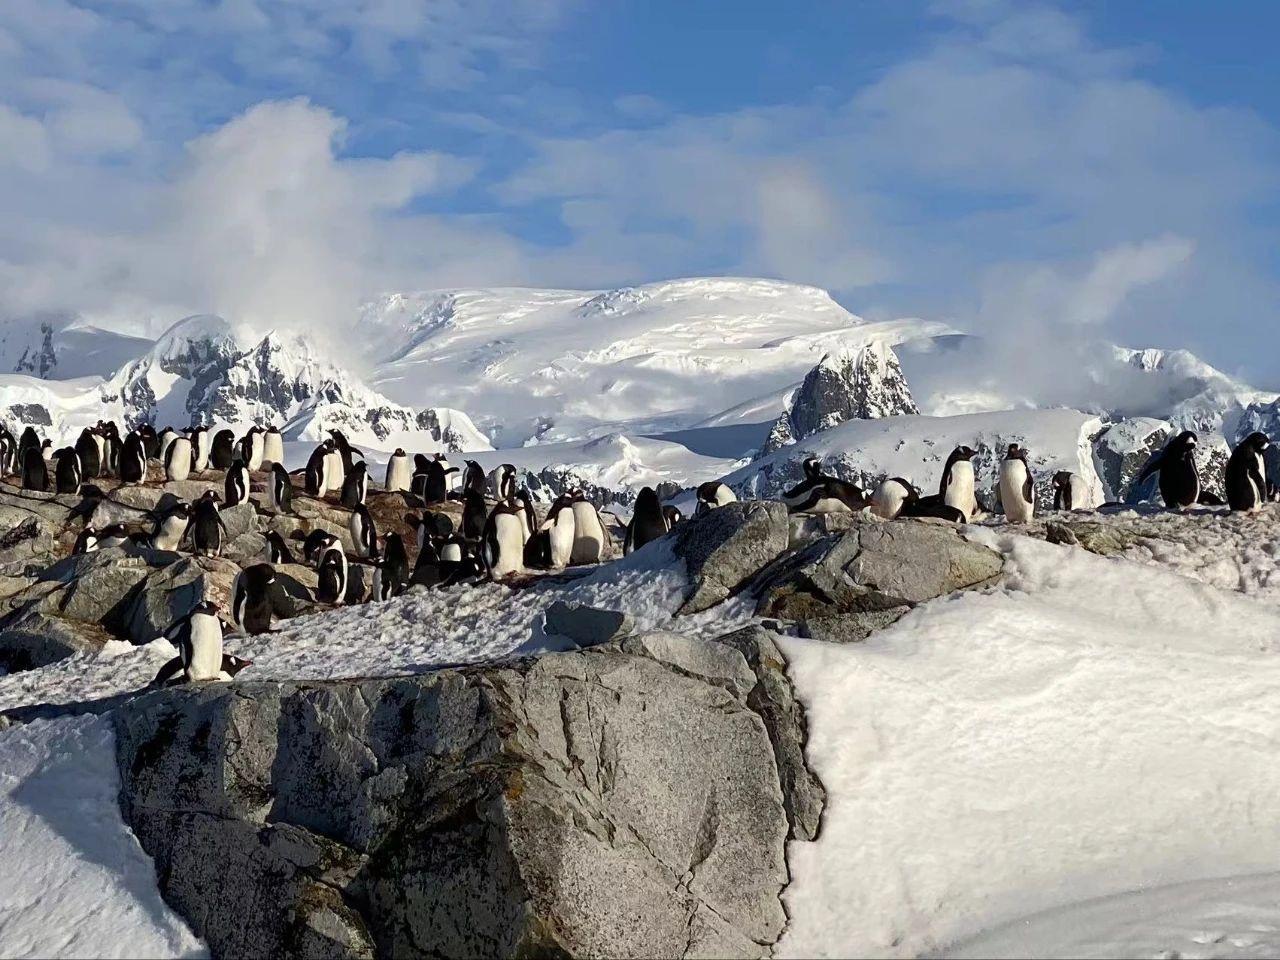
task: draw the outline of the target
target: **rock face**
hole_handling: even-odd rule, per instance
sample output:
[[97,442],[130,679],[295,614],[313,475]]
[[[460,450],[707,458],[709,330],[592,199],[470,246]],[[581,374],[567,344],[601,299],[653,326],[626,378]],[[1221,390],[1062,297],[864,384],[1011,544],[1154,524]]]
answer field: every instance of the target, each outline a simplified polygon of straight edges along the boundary
[[367,682],[217,684],[156,692],[124,705],[116,715],[122,810],[156,865],[162,892],[219,956],[765,956],[786,924],[779,894],[786,881],[785,837],[811,835],[821,811],[821,787],[803,765],[803,720],[768,635],[743,635],[722,643],[654,635],[538,659]]
[[827,354],[807,375],[788,408],[775,424],[761,452],[768,453],[851,419],[871,419],[919,412],[895,353],[886,343],[877,342],[855,351],[846,349]]
[[690,583],[690,591],[678,612],[682,614],[698,613],[719,603],[741,588],[755,573],[787,549],[789,538],[788,514],[784,504],[773,501],[740,501],[728,504],[678,526],[673,533],[676,555],[685,560]]
[[1001,573],[1003,562],[998,553],[962,538],[954,525],[932,520],[901,520],[890,523],[862,520],[843,533],[824,537],[783,560],[774,570],[765,571],[755,589],[759,595],[757,614],[797,622],[806,636],[841,642],[859,641],[897,619],[918,603],[989,581]]

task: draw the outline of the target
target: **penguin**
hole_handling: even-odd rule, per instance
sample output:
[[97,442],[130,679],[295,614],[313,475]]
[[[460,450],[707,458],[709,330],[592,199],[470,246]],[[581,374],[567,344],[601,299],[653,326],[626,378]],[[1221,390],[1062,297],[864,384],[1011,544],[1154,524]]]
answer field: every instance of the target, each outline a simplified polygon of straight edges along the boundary
[[461,522],[461,533],[464,538],[473,542],[479,541],[483,535],[485,525],[487,521],[487,512],[483,496],[471,488],[464,494],[464,504]]
[[1245,437],[1231,453],[1225,472],[1225,482],[1228,505],[1232,511],[1254,511],[1267,501],[1268,491],[1264,453],[1270,445],[1269,437],[1260,432],[1254,432]]
[[280,462],[276,461],[271,463],[271,475],[268,480],[267,486],[269,507],[279,513],[288,514],[292,512],[292,498],[293,490],[291,477]]
[[269,563],[260,563],[245,568],[237,575],[232,593],[232,618],[234,623],[250,635],[257,635],[269,632],[274,611],[274,585],[276,581],[276,572]]
[[72,555],[85,554],[95,552],[99,549],[98,533],[91,524],[85,526],[77,536],[72,549]]
[[541,527],[541,532],[545,533],[547,538],[545,565],[553,569],[561,569],[569,565],[572,557],[575,539],[575,516],[572,497],[568,495],[560,495],[552,505]]
[[415,530],[415,541],[419,549],[430,540],[443,540],[454,533],[452,519],[447,514],[430,511],[424,511],[421,517],[410,515],[406,518],[406,522]]
[[910,518],[931,518],[940,519],[959,524],[969,523],[969,518],[963,511],[944,503],[940,495],[931,495],[926,497],[913,496],[903,504],[899,516]]
[[493,581],[524,571],[523,561],[526,521],[522,508],[516,500],[510,499],[497,503],[489,515],[481,540],[481,554],[488,577]]
[[167,481],[182,481],[188,479],[192,468],[193,456],[191,441],[187,437],[179,435],[169,442],[165,458],[165,470]]
[[16,458],[17,442],[9,430],[0,423],[0,478],[16,472],[17,468]]
[[167,457],[168,449],[171,444],[178,435],[176,431],[171,427],[166,426],[159,434],[158,449],[158,455],[152,458],[164,461]]
[[270,426],[265,432],[261,434],[262,442],[261,468],[265,470],[277,464],[284,465],[285,457],[282,435],[276,426]]
[[233,507],[245,501],[248,497],[250,490],[250,479],[249,470],[243,459],[237,458],[227,472],[224,481],[224,499],[226,507]]
[[1192,431],[1183,431],[1176,436],[1159,452],[1149,460],[1135,482],[1139,486],[1150,475],[1158,471],[1160,492],[1166,506],[1170,509],[1184,510],[1200,501],[1202,488],[1194,457],[1198,442],[1198,436]]
[[1058,511],[1069,511],[1087,509],[1088,493],[1083,480],[1073,472],[1067,471],[1057,471],[1052,478],[1052,486],[1054,493],[1054,499],[1053,510]]
[[194,553],[215,556],[220,554],[223,541],[223,534],[228,532],[225,524],[220,515],[216,495],[208,492],[193,504],[191,521],[188,526],[188,532],[193,544]]
[[324,551],[329,548],[340,545],[340,540],[335,534],[323,529],[315,529],[308,534],[303,543],[303,555],[305,563],[318,565]]
[[821,460],[812,456],[802,462],[805,479],[782,495],[789,512],[831,513],[836,512],[857,512],[867,505],[866,495],[857,485],[840,479],[824,475],[821,469]]
[[603,558],[607,537],[603,522],[596,507],[581,490],[575,490],[571,496],[571,507],[574,517],[574,543],[571,552],[571,564],[599,563]]
[[445,454],[436,452],[434,459],[445,473],[446,481],[446,497],[458,492],[462,484],[462,475],[459,468],[451,466]]
[[223,628],[214,603],[205,599],[199,603],[185,616],[176,621],[166,630],[165,635],[178,649],[185,681],[190,682],[220,680],[223,672]]
[[429,540],[420,546],[413,572],[410,577],[410,584],[431,587],[439,585],[445,576],[442,562],[436,544]]
[[384,490],[388,492],[406,492],[410,490],[411,474],[409,462],[406,452],[401,448],[396,448],[388,462],[385,475]]
[[314,449],[308,461],[305,471],[305,492],[311,497],[322,499],[330,487],[330,457],[334,454],[332,440],[326,440]]
[[699,485],[696,491],[697,505],[695,509],[695,516],[699,516],[711,510],[737,500],[736,494],[725,484],[718,481],[709,481]]
[[47,491],[49,486],[49,473],[41,446],[27,446],[24,451],[22,466],[22,489],[26,490]]
[[102,454],[95,435],[86,427],[80,434],[74,445],[75,451],[79,457],[82,476],[82,480],[100,477],[102,469]]
[[[627,526],[624,541],[624,555],[629,555],[652,541],[660,538],[668,532],[667,520],[662,511],[656,491],[651,487],[645,485],[638,494],[631,519]],[[702,487],[699,487],[699,495],[701,504]]]
[[453,536],[444,541],[440,549],[440,564],[441,578],[439,586],[446,587],[475,579],[484,572],[482,566],[470,544],[459,536]]
[[431,461],[424,454],[414,454],[414,470],[411,476],[409,489],[411,496],[426,504],[427,500],[427,492],[430,470],[429,465]]
[[24,429],[19,439],[17,447],[17,463],[20,470],[25,462],[26,452],[29,448],[39,450],[41,447],[41,439],[33,427],[27,425]]
[[364,454],[359,450],[352,447],[344,433],[336,428],[328,431],[341,458],[344,474],[351,471],[354,464],[354,455],[359,455],[363,460]]
[[524,533],[526,542],[537,532],[538,526],[537,515],[530,492],[527,487],[521,487],[516,496],[521,507],[526,527]]
[[125,440],[120,458],[119,472],[121,481],[125,483],[145,483],[147,478],[147,459],[142,437],[136,432],[130,432]]
[[425,460],[425,488],[421,494],[423,501],[428,504],[443,503],[449,499],[450,476],[458,472],[457,468],[449,467],[447,460],[437,457],[430,460]]
[[106,549],[121,547],[130,542],[130,536],[123,524],[112,524],[97,532],[96,537],[99,548]]
[[120,476],[120,463],[123,455],[124,443],[121,438],[118,428],[114,422],[109,422],[102,426],[102,450],[99,476]]
[[663,512],[666,519],[669,530],[685,519],[682,513],[675,505],[668,504],[663,506]]
[[516,468],[511,463],[504,463],[495,468],[488,476],[486,483],[489,493],[496,501],[507,501],[513,499],[516,494]]
[[464,495],[469,492],[474,492],[484,498],[486,490],[486,476],[480,464],[472,460],[467,460],[462,485],[462,491]]
[[213,438],[210,451],[210,465],[216,470],[228,470],[232,465],[235,458],[235,437],[233,431],[229,429],[224,429],[217,432]]
[[318,578],[317,597],[321,602],[333,604],[344,604],[347,591],[348,571],[347,560],[340,546],[330,546],[322,552],[318,566]]
[[210,467],[211,439],[208,429],[204,426],[198,426],[193,428],[190,434],[190,438],[192,449],[192,471],[197,472],[204,472]]
[[966,445],[960,445],[953,450],[945,464],[939,488],[939,492],[943,503],[962,512],[967,521],[974,518],[978,512],[975,491],[975,478],[972,460],[977,451]]
[[395,533],[391,533],[385,539],[382,555],[376,560],[371,599],[378,602],[387,600],[399,595],[402,591],[408,569],[408,557],[401,537]]
[[[141,439],[144,453],[147,459],[160,459],[160,440],[153,426],[147,422],[137,426],[136,431]],[[114,424],[108,425],[99,421],[100,435],[106,440],[112,435],[108,427],[114,428]]]
[[361,558],[371,558],[377,556],[377,534],[373,519],[367,507],[360,503],[352,513],[349,522],[349,528],[355,554]]
[[151,548],[156,550],[177,551],[185,538],[191,515],[191,506],[183,501],[171,506],[156,518],[150,541]]
[[59,451],[56,458],[55,475],[55,489],[57,493],[74,494],[79,493],[82,479],[80,458],[73,447],[65,447]]
[[1034,478],[1026,460],[1026,452],[1019,444],[1010,444],[1005,457],[1001,464],[998,486],[998,495],[1007,521],[1013,523],[1024,523],[1030,521],[1034,515],[1035,505]]
[[366,463],[360,461],[348,472],[345,478],[341,494],[341,502],[342,506],[353,509],[364,504],[366,499],[368,483]]
[[263,432],[259,426],[255,425],[250,428],[244,439],[245,445],[245,454],[244,459],[249,471],[256,472],[262,469],[264,454]]
[[341,452],[330,442],[330,449],[325,458],[326,486],[324,493],[332,491],[341,492],[345,479],[346,472]]
[[918,491],[905,479],[898,477],[889,477],[880,483],[870,497],[870,512],[881,519],[892,520],[902,514],[907,505],[918,499]]
[[268,561],[273,564],[294,564],[296,561],[279,531],[272,530],[267,532],[266,539],[267,546],[266,550]]

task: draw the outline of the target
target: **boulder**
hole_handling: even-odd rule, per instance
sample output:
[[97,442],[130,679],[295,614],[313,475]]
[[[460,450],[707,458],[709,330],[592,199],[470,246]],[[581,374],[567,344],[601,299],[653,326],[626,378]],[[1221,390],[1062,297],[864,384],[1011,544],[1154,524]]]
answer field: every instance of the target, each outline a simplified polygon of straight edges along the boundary
[[231,592],[240,568],[229,560],[209,557],[182,557],[147,577],[128,606],[126,624],[127,636],[136,643],[147,643],[159,636],[177,619],[187,614],[199,602],[208,599],[216,603],[223,617],[230,620]]
[[219,956],[743,956],[766,956],[786,924],[779,894],[788,878],[784,856],[788,822],[770,733],[745,698],[763,685],[738,651],[723,643],[658,636],[495,665],[449,669],[422,676],[364,681],[211,684],[158,691],[123,704],[114,715],[123,814],[156,865],[163,895]]
[[262,562],[266,556],[266,538],[260,533],[250,531],[243,533],[223,545],[221,556],[243,567],[256,562]]
[[[0,669],[10,673],[44,667],[78,653],[96,653],[112,636],[97,624],[72,620],[45,612],[37,603],[6,618],[0,630]],[[60,591],[55,585],[50,585],[54,593]]]
[[631,632],[633,627],[630,617],[623,612],[582,605],[568,604],[562,601],[556,601],[544,612],[545,624],[544,629],[547,634],[567,637],[581,646],[589,646],[610,641]]
[[738,501],[715,509],[678,526],[674,532],[674,553],[685,561],[690,587],[685,599],[677,612],[683,614],[697,613],[723,601],[743,586],[760,570],[788,548],[789,536],[788,514],[784,504],[774,501]]

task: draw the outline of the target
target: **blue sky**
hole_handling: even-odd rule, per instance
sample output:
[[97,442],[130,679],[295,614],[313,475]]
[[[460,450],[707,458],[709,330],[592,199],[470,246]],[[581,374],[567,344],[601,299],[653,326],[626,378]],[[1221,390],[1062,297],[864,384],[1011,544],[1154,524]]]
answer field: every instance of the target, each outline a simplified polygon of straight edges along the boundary
[[821,285],[863,315],[922,315],[1021,343],[1106,337],[1131,345],[1188,346],[1225,370],[1280,386],[1278,191],[1280,174],[1280,71],[1268,46],[1280,23],[1274,3],[851,3],[330,0],[9,0],[0,6],[0,197],[11,224],[0,240],[0,310],[70,310],[106,322],[161,326],[187,312],[212,311],[261,322],[347,324],[360,298],[384,289],[501,284],[597,287],[701,273],[766,275]]

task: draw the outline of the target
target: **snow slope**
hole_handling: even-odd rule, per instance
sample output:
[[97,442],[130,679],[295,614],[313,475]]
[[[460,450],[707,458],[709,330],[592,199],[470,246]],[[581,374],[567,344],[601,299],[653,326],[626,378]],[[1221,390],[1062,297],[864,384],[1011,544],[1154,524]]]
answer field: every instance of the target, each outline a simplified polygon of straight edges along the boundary
[[[778,956],[914,956],[968,942],[971,954],[1074,955],[1082,943],[1099,956],[1223,955],[1222,946],[1196,953],[1188,926],[1198,914],[1210,922],[1226,883],[1184,889],[1188,914],[1167,927],[1149,912],[1131,932],[1120,920],[1131,900],[1113,900],[1100,927],[1035,919],[1048,910],[1086,921],[1100,898],[1125,898],[1137,891],[1273,871],[1280,855],[1280,657],[1280,609],[1184,578],[1181,574],[996,531],[970,529],[1009,558],[1005,587],[928,603],[863,643],[840,646],[796,639],[782,641],[809,718],[809,755],[831,796],[819,841],[789,845],[792,882],[785,895],[791,922]],[[1275,902],[1256,896],[1237,905],[1229,930],[1274,944]]]

